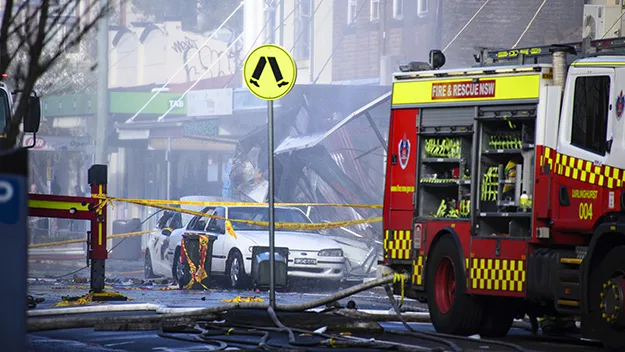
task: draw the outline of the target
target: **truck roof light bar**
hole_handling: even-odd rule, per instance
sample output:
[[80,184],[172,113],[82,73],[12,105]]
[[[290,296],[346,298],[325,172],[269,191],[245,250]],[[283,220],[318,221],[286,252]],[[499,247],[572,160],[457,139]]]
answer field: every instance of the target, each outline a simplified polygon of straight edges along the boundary
[[[482,59],[477,58],[483,65],[483,61],[490,60],[494,62],[518,59],[522,57],[529,58],[537,58],[551,55],[554,49],[556,50],[565,46],[573,49],[567,53],[573,54],[572,50],[579,54],[584,52],[584,41],[580,42],[570,43],[555,45],[549,45],[537,46],[514,49],[504,49],[496,50],[485,48],[479,48],[481,51]],[[588,51],[596,50],[602,54],[608,54],[613,51],[621,50],[625,50],[625,37],[612,38],[590,41],[587,43]]]

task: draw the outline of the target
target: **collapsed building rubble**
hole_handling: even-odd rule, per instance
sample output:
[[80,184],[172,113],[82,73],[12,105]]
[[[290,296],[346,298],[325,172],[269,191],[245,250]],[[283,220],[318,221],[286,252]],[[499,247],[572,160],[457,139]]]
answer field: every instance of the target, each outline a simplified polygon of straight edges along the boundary
[[[384,137],[388,121],[389,95],[384,91],[385,87],[378,87],[357,98],[341,100],[344,96],[329,97],[316,91],[302,93],[300,99],[281,114],[277,114],[274,134],[277,147],[274,155],[275,197],[277,202],[303,203],[358,204],[381,204],[384,184],[385,141]],[[267,201],[267,131],[264,126],[252,132],[239,142],[230,172],[231,192],[233,198],[246,201],[263,202]],[[360,245],[360,249],[347,248],[345,252],[352,265],[362,263],[382,230],[380,222],[353,226],[349,228],[323,231],[328,235],[343,238],[346,248]],[[304,209],[314,222],[328,222],[369,218],[382,216],[379,209],[340,207],[314,207]],[[381,246],[375,250],[381,255]],[[367,119],[356,119],[365,115]],[[357,237],[362,240],[353,242]]]

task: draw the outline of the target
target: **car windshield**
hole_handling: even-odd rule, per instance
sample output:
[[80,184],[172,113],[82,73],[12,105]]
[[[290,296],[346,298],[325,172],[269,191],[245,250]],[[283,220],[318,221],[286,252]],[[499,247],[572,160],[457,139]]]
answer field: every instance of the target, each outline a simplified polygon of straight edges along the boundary
[[[268,208],[264,207],[235,207],[228,210],[228,219],[247,220],[269,222],[269,215]],[[296,209],[282,208],[275,208],[275,222],[296,223],[311,223],[311,221],[300,211]],[[267,227],[253,225],[234,221],[232,223],[234,230],[251,230],[268,231]],[[275,228],[276,231],[287,231],[287,230]]]

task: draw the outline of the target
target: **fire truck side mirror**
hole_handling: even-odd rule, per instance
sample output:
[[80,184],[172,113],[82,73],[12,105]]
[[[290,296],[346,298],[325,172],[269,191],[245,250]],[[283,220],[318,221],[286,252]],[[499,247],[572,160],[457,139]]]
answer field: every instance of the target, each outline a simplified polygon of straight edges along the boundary
[[37,95],[29,97],[27,111],[24,117],[24,132],[29,133],[37,133],[39,129],[40,125],[41,117],[41,106],[40,99]]
[[430,62],[429,63],[433,70],[434,69],[438,69],[442,67],[443,67],[446,62],[446,60],[445,56],[441,50],[431,50],[429,54],[429,58]]

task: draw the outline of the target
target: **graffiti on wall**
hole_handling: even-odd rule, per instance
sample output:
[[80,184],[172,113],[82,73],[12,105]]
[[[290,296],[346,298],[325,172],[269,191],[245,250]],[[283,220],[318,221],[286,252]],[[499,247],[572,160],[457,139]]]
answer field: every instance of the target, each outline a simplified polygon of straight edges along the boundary
[[187,83],[202,78],[211,78],[233,74],[238,66],[240,60],[241,46],[236,46],[224,57],[219,58],[225,50],[218,50],[207,45],[200,48],[201,44],[197,44],[197,40],[185,36],[184,39],[175,41],[171,47],[174,52],[181,54],[182,62],[186,62],[189,58],[198,53],[188,64],[185,68]]

